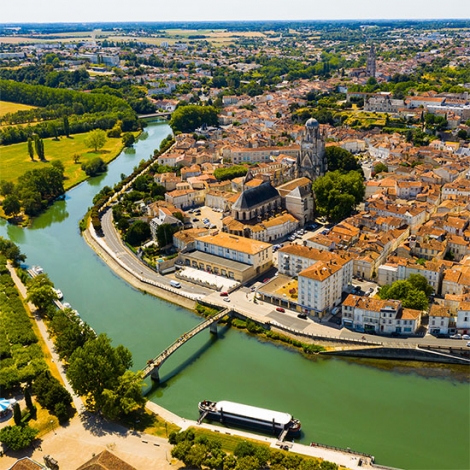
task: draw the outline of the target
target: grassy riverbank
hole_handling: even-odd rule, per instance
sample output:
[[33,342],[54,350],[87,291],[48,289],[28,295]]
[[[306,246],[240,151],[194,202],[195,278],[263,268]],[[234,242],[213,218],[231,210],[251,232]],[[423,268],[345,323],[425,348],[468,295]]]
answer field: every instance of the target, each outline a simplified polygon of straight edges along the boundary
[[[8,181],[17,182],[18,178],[28,171],[39,169],[51,164],[52,161],[61,161],[65,168],[64,177],[65,175],[64,188],[67,190],[89,178],[81,168],[81,164],[85,163],[94,158],[99,157],[108,163],[117,157],[123,149],[123,144],[121,138],[107,138],[104,147],[100,150],[96,152],[90,150],[86,143],[89,133],[71,135],[69,138],[65,137],[61,137],[57,139],[51,138],[44,139],[45,155],[47,161],[43,162],[39,161],[36,155],[35,161],[31,161],[28,151],[28,145],[26,142],[0,147],[2,159],[2,174],[1,179]],[[74,155],[78,155],[79,159],[76,164],[74,160]],[[138,135],[137,131],[134,135]]]

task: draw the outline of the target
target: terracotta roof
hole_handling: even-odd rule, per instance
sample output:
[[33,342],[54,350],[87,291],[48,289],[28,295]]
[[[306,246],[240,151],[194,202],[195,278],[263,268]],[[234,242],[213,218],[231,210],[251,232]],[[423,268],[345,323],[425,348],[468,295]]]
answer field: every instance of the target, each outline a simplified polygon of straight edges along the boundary
[[42,470],[46,467],[30,459],[29,457],[26,457],[19,460],[13,464],[14,465],[9,468],[9,470]]
[[84,464],[77,468],[77,470],[136,470],[136,468],[130,465],[116,456],[110,452],[105,450],[99,454],[95,456]]

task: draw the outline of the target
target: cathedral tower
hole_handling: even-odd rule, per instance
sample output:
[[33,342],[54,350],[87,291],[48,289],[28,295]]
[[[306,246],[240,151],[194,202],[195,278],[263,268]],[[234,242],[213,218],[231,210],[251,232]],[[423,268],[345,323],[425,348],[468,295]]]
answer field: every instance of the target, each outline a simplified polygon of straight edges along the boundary
[[376,77],[376,52],[374,44],[373,43],[370,49],[367,61],[366,71],[366,75],[369,77]]
[[327,170],[327,163],[325,151],[325,146],[323,136],[320,131],[319,122],[311,117],[306,123],[303,137],[301,143],[301,147],[297,165],[299,177],[307,177],[313,181],[320,176],[323,176]]

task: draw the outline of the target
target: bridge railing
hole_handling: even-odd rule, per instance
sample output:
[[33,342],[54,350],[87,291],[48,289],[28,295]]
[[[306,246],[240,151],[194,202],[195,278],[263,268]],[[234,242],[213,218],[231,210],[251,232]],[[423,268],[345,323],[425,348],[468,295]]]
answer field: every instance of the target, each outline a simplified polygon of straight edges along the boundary
[[152,360],[149,361],[147,365],[143,370],[144,378],[151,374],[155,367],[159,367],[173,353],[194,336],[212,324],[230,313],[231,309],[227,308],[192,328],[191,330],[185,333],[178,338],[167,348]]

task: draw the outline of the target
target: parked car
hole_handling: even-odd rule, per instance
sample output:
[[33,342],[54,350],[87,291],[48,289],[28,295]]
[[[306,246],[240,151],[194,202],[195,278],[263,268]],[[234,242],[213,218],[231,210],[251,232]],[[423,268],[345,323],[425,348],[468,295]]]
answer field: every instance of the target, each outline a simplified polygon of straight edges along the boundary
[[401,334],[395,331],[393,332],[391,332],[391,336],[394,337],[399,337],[400,335]]
[[463,334],[462,337],[462,339],[466,340],[470,340],[470,335],[467,334]]
[[285,309],[281,307],[277,307],[276,310],[276,311],[280,312],[285,313]]
[[220,296],[225,297],[229,296],[228,295],[228,293],[226,292],[222,292],[221,291]]
[[299,313],[297,316],[298,318],[303,319],[307,319],[307,314],[303,313]]
[[195,222],[199,222],[199,218],[193,218],[192,221]]
[[457,333],[458,334],[451,335],[450,338],[453,339],[462,339],[462,335]]

